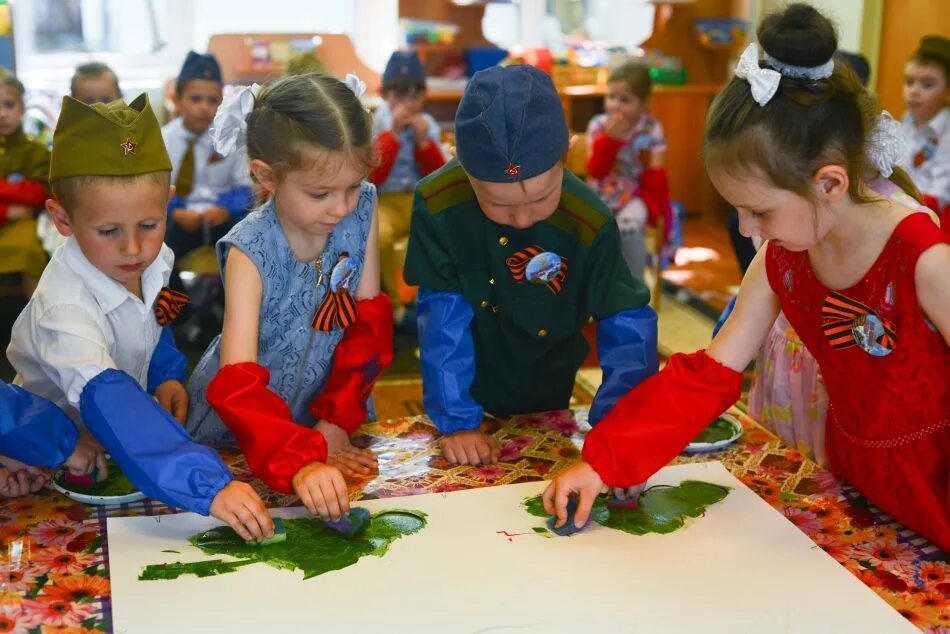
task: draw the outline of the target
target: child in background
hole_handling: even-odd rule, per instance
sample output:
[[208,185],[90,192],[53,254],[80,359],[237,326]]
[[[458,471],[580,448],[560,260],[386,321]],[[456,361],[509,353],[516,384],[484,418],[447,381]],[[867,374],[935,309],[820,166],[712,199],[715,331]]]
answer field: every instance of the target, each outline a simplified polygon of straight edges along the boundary
[[[766,54],[761,63],[754,43],[743,53],[733,79],[714,101],[707,123],[704,156],[713,184],[739,212],[743,234],[768,239],[744,278],[736,307],[707,350],[672,356],[663,371],[620,400],[609,416],[588,434],[581,463],[562,473],[544,493],[545,507],[564,523],[569,494],[581,495],[574,524],[582,526],[603,483],[623,487],[640,484],[682,450],[707,425],[740,397],[742,372],[762,344],[780,309],[818,363],[830,397],[825,447],[832,472],[860,489],[872,502],[944,549],[950,548],[950,484],[947,477],[950,460],[950,293],[945,274],[950,267],[950,247],[931,217],[903,203],[915,187],[903,171],[893,168],[899,157],[899,125],[885,113],[875,118],[875,103],[850,70],[832,60],[837,40],[832,24],[810,5],[794,4],[764,19],[757,32]],[[891,178],[869,187],[871,178]]]
[[70,94],[73,98],[86,104],[101,103],[110,103],[122,97],[117,76],[109,66],[101,62],[89,62],[77,66],[70,84]]
[[49,171],[49,151],[44,144],[22,132],[24,86],[15,76],[4,73],[0,76],[0,275],[15,275],[24,297],[29,300],[48,260],[37,237],[36,214],[47,197],[47,178]]
[[652,84],[648,65],[631,61],[618,66],[609,75],[604,114],[595,116],[590,122],[587,132],[588,157],[587,161],[588,183],[601,197],[614,213],[620,232],[624,257],[634,278],[642,279],[646,261],[644,230],[648,219],[655,224],[657,218],[663,218],[667,233],[672,223],[667,174],[663,166],[666,144],[662,124],[647,111]]
[[358,99],[366,85],[349,75],[346,84],[326,74],[288,76],[263,89],[255,98],[253,89],[244,89],[223,105],[215,122],[215,149],[223,155],[242,149],[246,129],[246,149],[255,179],[273,195],[216,244],[226,292],[224,327],[199,362],[188,384],[193,407],[186,426],[199,440],[217,442],[237,440],[252,471],[275,490],[297,494],[310,512],[335,519],[349,509],[343,472],[369,474],[377,465],[373,453],[353,447],[348,437],[368,420],[367,400],[376,379],[392,358],[392,307],[387,295],[380,293],[374,186],[363,181],[374,160],[369,115]]
[[907,110],[902,120],[902,133],[907,143],[906,154],[902,157],[901,164],[908,172],[923,195],[925,203],[941,216],[945,231],[950,231],[946,225],[950,224],[950,138],[950,40],[943,36],[933,35],[923,37],[917,50],[905,67],[904,99]]
[[[244,539],[261,539],[273,533],[273,524],[259,497],[248,484],[237,482],[214,451],[193,443],[181,427],[189,406],[182,382],[188,362],[175,347],[170,324],[186,298],[166,288],[174,256],[163,242],[171,165],[161,137],[159,125],[144,94],[127,106],[122,100],[89,106],[65,96],[55,132],[49,175],[55,197],[46,206],[58,229],[69,238],[55,253],[26,308],[14,325],[7,357],[17,372],[16,383],[33,393],[53,401],[104,446],[132,483],[152,498],[228,522]],[[105,475],[104,463],[99,459],[100,477]]]
[[214,151],[209,130],[222,98],[222,79],[219,64],[213,55],[202,55],[190,50],[177,79],[175,103],[180,116],[162,127],[162,135],[173,163],[172,180],[177,190],[168,205],[170,220],[165,240],[179,261],[202,244],[210,245],[225,235],[247,212],[253,201],[253,192],[245,152],[237,151],[225,157]]
[[649,292],[641,281],[632,278],[622,256],[618,231],[610,211],[594,193],[563,166],[562,159],[568,147],[568,134],[560,99],[548,75],[528,65],[489,68],[473,75],[456,114],[457,158],[421,181],[416,187],[405,280],[419,286],[419,333],[425,410],[440,431],[442,454],[452,463],[473,464],[497,461],[501,450],[497,440],[479,430],[485,410],[497,417],[567,408],[577,372],[589,349],[582,330],[592,317],[597,320],[598,353],[605,378],[590,410],[590,422],[595,425],[619,396],[657,370],[656,314],[649,305]]
[[[109,103],[121,98],[118,78],[114,71],[107,65],[101,62],[90,62],[77,66],[70,83],[70,97],[87,104],[100,103]],[[37,234],[44,250],[51,256],[55,250],[65,242],[65,238],[57,229],[45,209],[39,215],[38,219]]]
[[379,193],[379,233],[382,287],[391,295],[395,309],[395,321],[398,327],[405,321],[411,322],[397,292],[397,271],[402,269],[403,262],[396,256],[395,243],[408,237],[414,188],[420,179],[444,165],[445,161],[440,148],[440,129],[435,120],[422,110],[426,95],[426,78],[423,66],[416,51],[397,51],[392,54],[382,76],[382,95],[385,101],[375,112],[373,122],[373,137],[380,161],[367,178],[377,186]]
[[75,424],[54,404],[15,385],[0,384],[0,497],[15,497],[37,492],[49,481],[49,471],[63,466],[72,474],[85,475],[95,468],[101,469],[104,477],[106,472],[105,458],[96,444],[87,440],[82,443]]

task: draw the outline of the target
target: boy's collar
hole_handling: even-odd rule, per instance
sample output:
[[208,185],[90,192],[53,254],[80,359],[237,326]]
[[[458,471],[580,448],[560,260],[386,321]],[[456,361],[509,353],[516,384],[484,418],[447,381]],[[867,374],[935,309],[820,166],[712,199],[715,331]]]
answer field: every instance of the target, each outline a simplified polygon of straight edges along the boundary
[[[64,256],[71,270],[81,277],[87,285],[91,287],[96,300],[103,312],[108,313],[116,309],[130,297],[135,297],[123,285],[93,265],[85,255],[76,240],[70,236],[64,247]],[[165,274],[171,270],[162,253],[168,247],[163,246],[158,256],[142,273],[142,285],[143,303],[150,307],[164,284]]]

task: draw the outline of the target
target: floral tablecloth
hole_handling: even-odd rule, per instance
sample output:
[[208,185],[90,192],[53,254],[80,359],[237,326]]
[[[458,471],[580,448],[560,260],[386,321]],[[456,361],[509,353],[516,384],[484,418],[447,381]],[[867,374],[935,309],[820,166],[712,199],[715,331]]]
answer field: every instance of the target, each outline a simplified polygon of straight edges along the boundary
[[[950,634],[950,558],[931,543],[895,522],[851,489],[736,411],[746,430],[741,442],[724,452],[681,459],[677,462],[720,460],[735,475],[923,632]],[[0,508],[0,633],[95,632],[112,630],[106,517],[165,514],[175,510],[150,501],[112,507],[90,507],[77,504],[54,492],[2,502]],[[475,467],[450,465],[438,453],[434,426],[423,416],[379,422],[365,427],[358,443],[372,448],[380,458],[380,477],[351,484],[351,499],[409,495],[517,483],[547,478],[578,459],[586,425],[585,409],[518,417],[507,423],[496,421],[486,424],[504,446],[499,464]],[[232,449],[221,452],[239,479],[253,483],[271,507],[297,505],[297,499],[268,490],[251,476],[242,455]]]

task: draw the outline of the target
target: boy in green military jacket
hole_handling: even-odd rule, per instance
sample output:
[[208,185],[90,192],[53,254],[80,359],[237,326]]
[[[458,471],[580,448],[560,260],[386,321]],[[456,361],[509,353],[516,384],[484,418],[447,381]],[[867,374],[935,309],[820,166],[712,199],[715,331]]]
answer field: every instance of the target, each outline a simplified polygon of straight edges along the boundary
[[48,191],[47,177],[49,169],[50,153],[44,144],[23,132],[22,123],[24,112],[24,86],[15,76],[3,72],[0,76],[0,274],[19,274],[25,299],[29,299],[46,264],[47,257],[37,237],[36,213],[46,200]]
[[598,323],[598,350],[604,377],[591,408],[589,420],[595,425],[620,397],[657,370],[656,314],[649,305],[649,290],[631,276],[622,256],[618,229],[610,211],[591,189],[566,169],[560,161],[569,143],[561,102],[548,75],[528,65],[482,70],[471,79],[456,114],[457,159],[420,181],[415,192],[405,276],[408,283],[419,285],[419,330],[425,410],[440,431],[443,455],[452,463],[466,464],[494,462],[501,452],[497,440],[479,431],[485,411],[498,416],[562,409],[568,405],[577,372],[589,349],[581,330],[592,316]]

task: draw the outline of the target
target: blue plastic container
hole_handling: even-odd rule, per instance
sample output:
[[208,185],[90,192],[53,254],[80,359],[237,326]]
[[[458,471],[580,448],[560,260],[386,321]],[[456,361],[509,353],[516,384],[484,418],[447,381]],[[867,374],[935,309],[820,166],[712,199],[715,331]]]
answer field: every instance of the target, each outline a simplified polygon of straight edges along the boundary
[[479,71],[496,65],[508,56],[508,50],[494,47],[476,47],[463,49],[463,59],[467,68],[467,75],[470,77]]

